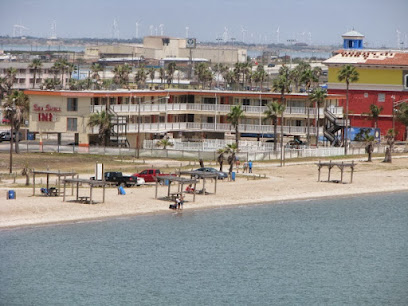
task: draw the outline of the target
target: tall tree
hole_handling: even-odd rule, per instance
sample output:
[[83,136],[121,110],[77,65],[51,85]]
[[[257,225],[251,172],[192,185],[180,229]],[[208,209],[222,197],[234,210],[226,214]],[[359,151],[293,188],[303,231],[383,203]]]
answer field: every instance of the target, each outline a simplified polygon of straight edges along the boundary
[[236,154],[238,151],[238,145],[237,143],[233,143],[231,144],[227,144],[226,148],[225,149],[225,153],[229,154],[228,158],[227,159],[229,166],[229,173],[231,179],[232,169],[233,171],[233,165],[236,164],[237,159],[236,158]]
[[100,78],[99,72],[101,72],[105,69],[104,68],[101,64],[97,63],[93,63],[90,68],[91,70],[91,78],[93,81],[97,86],[97,88],[100,88],[101,76]]
[[10,67],[5,70],[6,74],[4,81],[4,86],[6,94],[8,95],[12,94],[12,89],[15,82],[16,84],[17,79],[16,77],[17,73],[17,69],[14,68],[14,67]]
[[388,146],[386,149],[385,153],[385,157],[383,162],[390,163],[392,163],[392,154],[393,148],[395,141],[396,131],[393,129],[389,129],[387,132],[386,136],[385,134],[385,139]]
[[316,108],[317,118],[316,131],[317,135],[316,140],[316,147],[318,147],[319,139],[319,131],[320,111],[320,107],[325,104],[325,100],[327,97],[327,92],[326,90],[321,88],[322,87],[316,87],[309,95],[309,100],[316,104]]
[[164,78],[165,80],[166,72],[165,70],[162,66],[159,71],[160,81],[161,79],[161,84],[163,84]]
[[105,111],[100,112],[92,113],[89,118],[88,125],[88,126],[92,128],[96,126],[97,126],[99,130],[98,133],[99,145],[107,145],[110,138],[112,126],[112,115]]
[[274,150],[276,153],[277,147],[277,136],[276,138],[277,132],[277,120],[285,110],[285,105],[282,104],[276,101],[270,101],[266,106],[266,110],[264,111],[265,119],[266,120],[271,120],[274,127]]
[[29,66],[30,69],[33,69],[33,83],[32,87],[34,90],[36,83],[36,81],[37,73],[41,71],[42,63],[43,62],[39,59],[33,59]]
[[177,68],[176,64],[173,60],[173,62],[170,62],[167,67],[167,81],[169,87],[172,83],[174,76],[174,74]]
[[141,66],[137,71],[135,75],[135,81],[137,84],[138,88],[145,88],[147,76],[146,72],[143,66]]
[[355,82],[359,80],[359,74],[355,67],[351,65],[347,64],[349,65],[344,65],[340,71],[338,73],[338,79],[340,82],[345,81],[346,85],[346,109],[345,113],[346,117],[346,127],[344,135],[345,155],[349,154],[348,153],[348,134],[349,124],[348,120],[349,110],[349,87],[350,83]]
[[156,69],[154,67],[150,67],[148,70],[148,74],[151,80],[152,85],[153,87],[153,84],[155,76]]
[[238,149],[239,145],[239,137],[240,139],[239,130],[239,126],[241,119],[245,117],[243,109],[242,110],[241,105],[234,105],[236,106],[232,106],[231,109],[230,113],[227,114],[227,119],[231,124],[235,130],[236,144]]
[[253,75],[253,79],[256,84],[257,82],[259,86],[261,91],[262,91],[264,81],[268,78],[268,75],[266,71],[265,70],[263,65],[258,65],[257,69],[254,73]]
[[224,154],[227,153],[227,149],[225,148],[222,148],[218,149],[216,153],[218,154],[217,159],[218,164],[219,162],[220,168],[221,173],[223,170],[223,166],[224,158],[225,160]]
[[[285,106],[286,108],[285,93],[290,93],[290,89],[291,81],[289,77],[290,73],[290,69],[285,66],[282,66],[279,70],[279,74],[277,78],[273,80],[273,91],[278,92],[281,94],[281,104]],[[283,136],[284,138],[283,129],[283,113],[282,111],[281,118],[281,137],[280,141],[281,153],[281,166],[283,166],[284,153],[283,150]]]
[[9,119],[12,124],[13,129],[15,132],[15,141],[16,139],[15,147],[15,151],[18,155],[19,151],[19,135],[20,129],[22,125],[28,117],[29,109],[29,97],[21,91],[14,90],[11,95],[8,96],[7,100],[3,105],[5,112],[5,118]]
[[129,89],[129,75],[132,71],[132,67],[130,65],[126,64],[122,65],[119,65],[117,66],[113,69],[114,77],[113,79],[114,83],[122,87],[125,87]]

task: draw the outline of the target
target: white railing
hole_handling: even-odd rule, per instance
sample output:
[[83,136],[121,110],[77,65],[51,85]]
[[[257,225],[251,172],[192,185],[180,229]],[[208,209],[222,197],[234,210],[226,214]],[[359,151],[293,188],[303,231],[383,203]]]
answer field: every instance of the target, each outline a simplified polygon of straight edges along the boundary
[[[213,131],[222,132],[235,132],[234,128],[229,123],[205,123],[183,122],[176,122],[172,123],[140,123],[140,133],[160,133],[176,131],[198,131],[209,132]],[[247,125],[241,124],[239,127],[239,133],[254,133],[261,134],[274,134],[274,127],[271,125]],[[285,134],[296,135],[307,135],[307,126],[283,126],[283,131]],[[138,130],[138,124],[127,124],[127,133],[136,133]],[[308,132],[312,135],[316,135],[316,127],[310,127]],[[92,130],[92,134],[97,134],[99,129],[95,126]],[[277,125],[277,132],[280,133],[281,127]],[[321,126],[319,132],[323,136],[323,129]],[[115,132],[117,132],[116,127],[115,128]]]
[[[216,113],[229,113],[232,105],[192,103],[179,103],[157,104],[150,104],[152,103],[145,104],[141,103],[140,106],[140,113],[159,112],[186,111],[218,112]],[[129,114],[136,115],[139,111],[139,104],[119,104],[109,106],[115,113],[122,114]],[[307,116],[308,110],[311,117],[316,116],[316,108],[294,107],[288,106],[283,115],[303,115]],[[264,106],[249,106],[243,105],[242,108],[247,114],[263,114],[267,108]],[[343,114],[343,107],[330,107],[329,110],[334,114],[338,116]],[[100,112],[106,109],[106,105],[96,105],[91,107],[90,112]],[[320,117],[324,118],[324,108],[319,108]]]

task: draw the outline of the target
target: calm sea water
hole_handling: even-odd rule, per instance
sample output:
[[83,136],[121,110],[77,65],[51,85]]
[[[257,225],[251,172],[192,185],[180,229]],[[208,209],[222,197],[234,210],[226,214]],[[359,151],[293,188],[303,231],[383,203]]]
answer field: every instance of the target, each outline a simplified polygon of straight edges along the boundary
[[164,215],[144,216],[96,222],[7,230],[0,230],[0,305],[408,305],[408,193],[391,194],[326,200],[313,200],[271,205],[262,205],[177,213],[170,211]]

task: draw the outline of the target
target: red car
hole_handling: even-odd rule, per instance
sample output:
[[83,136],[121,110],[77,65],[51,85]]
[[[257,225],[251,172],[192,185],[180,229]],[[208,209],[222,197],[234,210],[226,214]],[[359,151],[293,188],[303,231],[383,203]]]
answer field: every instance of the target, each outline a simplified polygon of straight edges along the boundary
[[154,182],[156,181],[155,178],[157,176],[167,176],[172,175],[176,176],[173,174],[162,174],[159,169],[147,169],[145,170],[141,171],[143,172],[133,174],[133,176],[140,177],[144,179],[146,183],[150,182]]
[[10,122],[10,120],[6,118],[3,118],[2,120],[2,124],[9,124]]

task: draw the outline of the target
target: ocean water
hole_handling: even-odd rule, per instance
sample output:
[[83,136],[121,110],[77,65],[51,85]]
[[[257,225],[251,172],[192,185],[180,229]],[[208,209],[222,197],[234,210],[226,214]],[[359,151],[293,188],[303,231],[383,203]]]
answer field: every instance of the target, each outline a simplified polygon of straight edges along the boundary
[[408,305],[408,192],[324,200],[314,200],[196,211],[170,212],[161,215],[141,216],[93,222],[4,230],[0,231],[0,305]]

